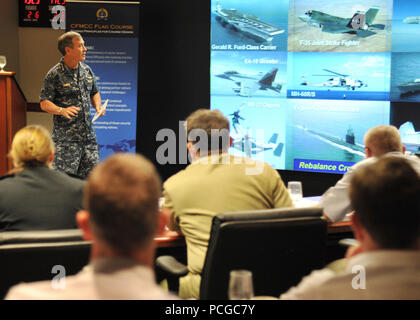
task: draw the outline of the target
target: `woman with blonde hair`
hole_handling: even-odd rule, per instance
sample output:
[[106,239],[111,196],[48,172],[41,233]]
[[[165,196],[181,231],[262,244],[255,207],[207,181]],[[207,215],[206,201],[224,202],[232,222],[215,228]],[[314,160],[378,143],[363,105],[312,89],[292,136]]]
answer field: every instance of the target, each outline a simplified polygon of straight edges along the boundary
[[56,171],[51,168],[54,157],[55,148],[50,134],[44,127],[37,125],[29,125],[18,131],[14,137],[9,155],[13,162],[14,167],[9,174],[0,178],[0,231],[33,230],[67,229],[76,228],[75,215],[82,207],[82,201],[84,181],[70,177],[63,173]]

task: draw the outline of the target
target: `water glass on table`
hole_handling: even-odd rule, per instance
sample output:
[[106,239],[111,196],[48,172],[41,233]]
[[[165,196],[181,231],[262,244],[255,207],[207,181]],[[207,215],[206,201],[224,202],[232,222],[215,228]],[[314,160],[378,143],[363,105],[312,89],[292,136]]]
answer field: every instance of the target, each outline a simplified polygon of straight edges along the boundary
[[291,198],[294,204],[295,204],[299,203],[302,199],[303,198],[302,183],[299,181],[289,181],[288,184],[288,190]]
[[6,66],[7,62],[6,56],[0,55],[0,72],[4,72],[4,67]]
[[229,289],[229,300],[247,300],[251,299],[254,295],[253,285],[252,272],[247,270],[234,270],[230,272]]

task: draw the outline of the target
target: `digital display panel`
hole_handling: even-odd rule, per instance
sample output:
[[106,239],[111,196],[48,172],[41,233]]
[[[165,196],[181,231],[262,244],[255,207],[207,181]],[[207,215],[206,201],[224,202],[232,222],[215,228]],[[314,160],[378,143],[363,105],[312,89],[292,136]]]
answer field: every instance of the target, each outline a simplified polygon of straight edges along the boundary
[[53,7],[58,5],[65,6],[67,0],[19,0],[19,27],[51,27],[51,20],[55,15],[52,11]]
[[[321,0],[245,0],[211,0],[211,109],[218,109],[230,119],[233,142],[232,153],[265,161],[277,169],[333,173],[345,173],[350,166],[364,157],[363,137],[367,130],[376,125],[391,124],[391,108],[398,108],[398,102],[420,102],[420,70],[417,66],[420,62],[420,3],[407,0],[396,1],[388,0],[343,1]],[[419,119],[410,119],[406,111],[404,122],[395,124],[400,130],[403,141],[411,152],[419,153],[420,134],[413,125]],[[398,109],[392,111],[394,119]]]

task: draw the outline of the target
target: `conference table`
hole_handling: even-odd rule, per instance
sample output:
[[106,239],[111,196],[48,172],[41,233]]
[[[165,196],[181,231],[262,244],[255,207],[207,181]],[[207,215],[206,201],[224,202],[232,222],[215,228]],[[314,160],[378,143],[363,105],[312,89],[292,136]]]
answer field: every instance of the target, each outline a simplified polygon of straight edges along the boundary
[[159,248],[177,247],[184,246],[185,246],[185,240],[183,235],[182,234],[175,231],[168,230],[164,230],[163,232],[159,234],[154,238],[156,246]]
[[328,233],[329,235],[334,234],[351,233],[352,232],[351,223],[350,221],[344,221],[340,222],[330,223],[328,225]]
[[[341,239],[348,238],[353,238],[353,233],[351,227],[351,222],[347,219],[341,222],[329,223],[327,228],[328,232],[327,243],[326,258],[325,256],[326,263],[342,258],[345,254],[346,248],[338,244]],[[155,237],[155,242],[157,249],[157,255],[169,254],[174,255],[185,254],[186,246],[184,236],[180,233],[166,229]],[[315,205],[319,201],[320,197],[305,197],[299,206],[308,206]]]
[[[155,239],[156,246],[160,248],[176,247],[185,246],[185,240],[182,234],[175,231],[166,230],[156,236]],[[351,227],[351,221],[344,221],[342,222],[328,223],[328,236],[337,235],[347,235],[352,232]]]

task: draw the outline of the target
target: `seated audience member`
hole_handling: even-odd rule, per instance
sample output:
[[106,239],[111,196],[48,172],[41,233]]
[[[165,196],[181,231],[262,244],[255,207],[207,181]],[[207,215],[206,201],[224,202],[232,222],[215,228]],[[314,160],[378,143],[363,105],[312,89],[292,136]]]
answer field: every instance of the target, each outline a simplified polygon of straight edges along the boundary
[[377,158],[381,156],[392,156],[406,159],[419,174],[420,172],[420,159],[414,156],[404,154],[405,148],[402,143],[398,129],[393,126],[381,125],[372,128],[365,134],[364,141],[366,158],[359,162],[349,169],[337,183],[323,194],[320,205],[323,209],[324,215],[329,221],[333,222],[342,221],[347,213],[351,212],[351,208],[348,193],[349,184],[353,175],[356,171],[377,161]]
[[[164,199],[163,209],[168,216],[169,228],[183,233],[187,242],[188,275],[180,279],[180,285],[179,294],[181,298],[199,298],[199,288],[201,280],[201,274],[207,249],[211,226],[213,217],[219,213],[243,210],[249,210],[275,208],[292,206],[292,201],[278,172],[266,163],[252,160],[248,158],[237,157],[227,154],[231,141],[229,134],[229,120],[218,110],[200,109],[191,114],[186,120],[187,138],[187,149],[191,157],[192,163],[183,170],[168,179],[164,184]],[[194,140],[195,136],[199,137],[200,141]]]
[[337,273],[327,268],[313,272],[302,280],[300,284],[282,295],[281,299],[420,299],[420,243],[419,238],[420,216],[420,176],[404,157],[382,157],[374,163],[357,170],[352,178],[349,193],[351,204],[355,211],[352,216],[353,230],[359,246],[349,248],[347,255],[347,263],[345,271]]
[[84,181],[70,177],[63,173],[53,170],[50,166],[54,157],[54,145],[49,132],[43,126],[32,125],[19,130],[13,138],[10,155],[13,161],[14,168],[11,172],[12,174],[0,177],[0,231],[46,230],[51,229],[71,229],[77,227],[75,218],[76,212],[82,208],[82,202]]
[[161,181],[152,163],[140,155],[120,154],[113,155],[93,169],[88,178],[84,196],[84,205],[87,210],[82,210],[77,213],[77,222],[83,233],[84,239],[92,241],[90,264],[75,276],[67,276],[64,289],[53,289],[50,281],[36,282],[14,286],[9,292],[5,299],[172,299],[177,298],[163,290],[156,284],[153,269],[155,248],[154,237],[157,232],[162,231],[166,223],[166,217],[159,213],[158,203],[161,192]]

